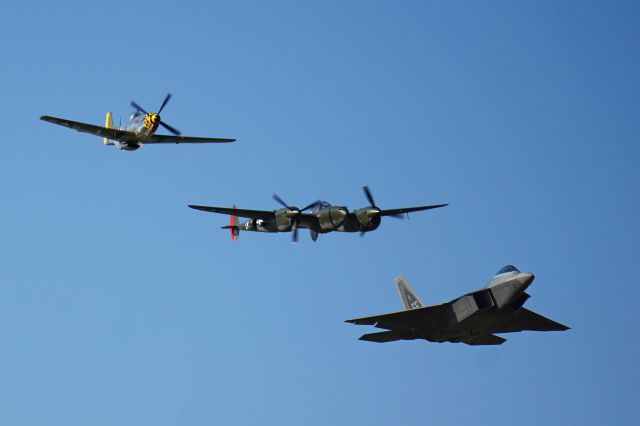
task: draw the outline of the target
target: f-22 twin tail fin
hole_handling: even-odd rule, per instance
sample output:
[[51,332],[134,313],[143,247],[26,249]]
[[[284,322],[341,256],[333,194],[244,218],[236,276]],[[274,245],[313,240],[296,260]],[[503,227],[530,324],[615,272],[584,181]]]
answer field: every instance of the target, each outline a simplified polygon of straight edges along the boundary
[[401,300],[404,306],[405,310],[414,309],[424,307],[424,305],[417,295],[406,280],[400,275],[395,278],[395,282]]

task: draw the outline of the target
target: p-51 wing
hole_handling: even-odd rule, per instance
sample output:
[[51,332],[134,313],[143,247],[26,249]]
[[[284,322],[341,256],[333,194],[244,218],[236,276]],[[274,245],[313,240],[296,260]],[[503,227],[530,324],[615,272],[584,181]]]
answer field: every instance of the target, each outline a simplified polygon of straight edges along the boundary
[[381,216],[397,216],[402,214],[426,210],[443,207],[449,204],[437,204],[439,205],[434,205],[422,206],[402,208],[392,209],[381,210]]
[[40,116],[41,120],[49,122],[73,129],[77,131],[92,134],[97,136],[106,137],[107,139],[116,140],[123,142],[138,142],[139,139],[135,133],[124,130],[107,128],[100,126],[49,116]]
[[41,120],[49,122],[73,129],[82,132],[91,134],[113,140],[117,140],[123,142],[142,142],[146,144],[173,143],[177,144],[182,143],[224,143],[233,142],[237,139],[197,137],[172,135],[153,134],[144,140],[140,140],[139,136],[132,132],[113,128],[114,129],[71,120],[48,116],[40,116]]
[[167,135],[153,134],[143,142],[146,144],[171,143],[179,144],[180,143],[227,143],[236,141],[236,139],[224,138],[191,137],[187,136]]

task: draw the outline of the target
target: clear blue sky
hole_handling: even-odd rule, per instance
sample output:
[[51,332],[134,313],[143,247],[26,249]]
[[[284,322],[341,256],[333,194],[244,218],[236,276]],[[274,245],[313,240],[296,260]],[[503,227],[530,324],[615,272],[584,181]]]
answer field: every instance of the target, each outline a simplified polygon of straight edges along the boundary
[[[432,424],[639,424],[637,384],[640,380],[638,331],[639,193],[640,7],[637,2],[545,1],[511,2],[264,1],[91,3],[62,1],[46,4],[6,3],[2,6],[0,88],[3,137],[0,173],[2,189],[0,309],[0,425],[133,425]],[[392,278],[402,272],[426,303],[438,303],[484,285],[501,266],[510,263],[536,274],[528,307],[572,327],[567,333],[512,333],[501,347],[473,347],[417,341],[380,345],[356,340],[370,329],[343,323],[344,319],[400,309]],[[355,208],[366,205],[360,186],[369,184],[380,207],[449,202],[448,208],[413,215],[409,221],[385,220],[379,230],[362,238],[352,234],[325,235],[315,244],[302,232],[300,245],[291,245],[289,235],[243,234],[236,244],[220,228],[228,219],[186,208],[192,203],[272,209],[272,192],[300,206],[318,198]],[[126,118],[131,98],[154,110],[168,91],[175,95],[162,116],[185,134],[239,138],[235,145],[149,146],[131,154],[103,146],[100,139],[38,121],[42,113],[101,124],[106,110]]]

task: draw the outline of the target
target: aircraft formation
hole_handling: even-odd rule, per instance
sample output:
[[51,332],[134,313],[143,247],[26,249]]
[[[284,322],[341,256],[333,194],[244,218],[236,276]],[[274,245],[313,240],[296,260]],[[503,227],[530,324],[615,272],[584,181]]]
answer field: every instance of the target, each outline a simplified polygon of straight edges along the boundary
[[[405,310],[391,313],[347,320],[349,323],[374,326],[387,331],[362,335],[359,339],[380,343],[393,341],[422,339],[432,342],[460,342],[470,345],[500,345],[506,340],[494,334],[531,330],[538,331],[564,331],[570,328],[522,307],[530,296],[526,291],[534,279],[533,273],[521,272],[513,266],[507,265],[500,270],[485,287],[442,304],[425,306],[401,275],[395,278],[396,285]],[[314,243],[320,234],[335,232],[358,233],[362,236],[379,228],[383,217],[405,218],[410,213],[445,207],[449,204],[440,204],[384,209],[377,205],[368,186],[364,186],[363,191],[369,205],[350,211],[345,205],[333,205],[326,201],[316,200],[301,209],[286,202],[274,193],[272,197],[282,208],[270,210],[258,210],[198,205],[188,205],[193,209],[230,216],[230,224],[221,227],[229,230],[232,239],[236,241],[241,231],[269,233],[292,232],[292,242],[298,242],[298,229],[308,229]],[[171,94],[167,94],[156,112],[148,112],[133,100],[130,104],[134,109],[125,125],[114,126],[111,112],[107,112],[104,126],[97,125],[44,115],[39,119],[52,123],[101,137],[105,145],[112,145],[124,151],[134,151],[147,144],[171,143],[231,143],[237,139],[222,138],[182,136],[181,132],[164,121],[160,115],[171,98]],[[172,134],[166,135],[155,133],[161,126]],[[247,219],[243,223],[239,218]]]

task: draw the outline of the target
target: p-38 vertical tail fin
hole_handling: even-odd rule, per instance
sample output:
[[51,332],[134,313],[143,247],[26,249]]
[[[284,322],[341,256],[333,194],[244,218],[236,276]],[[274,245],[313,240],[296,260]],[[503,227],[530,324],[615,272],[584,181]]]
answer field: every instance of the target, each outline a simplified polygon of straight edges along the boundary
[[[105,128],[110,129],[114,128],[112,119],[112,115],[111,111],[106,112],[105,124]],[[114,142],[113,142],[106,137],[104,137],[103,140],[104,145],[114,145]]]
[[[230,223],[231,227],[230,229],[231,239],[235,241],[239,238],[239,230],[238,225],[240,221],[238,217],[234,215],[233,215],[231,216],[230,217]],[[233,203],[233,207],[235,210],[236,206],[235,203],[234,205]]]
[[[233,215],[230,215],[230,222],[228,226],[223,226],[222,229],[229,229],[230,233],[231,239],[235,241],[239,238],[239,230],[240,232],[238,225],[240,224],[240,220],[237,216]],[[236,204],[232,204],[232,209],[236,209]]]
[[410,286],[401,275],[395,278],[395,281],[399,295],[406,310],[414,309],[424,307],[424,305],[417,295]]

